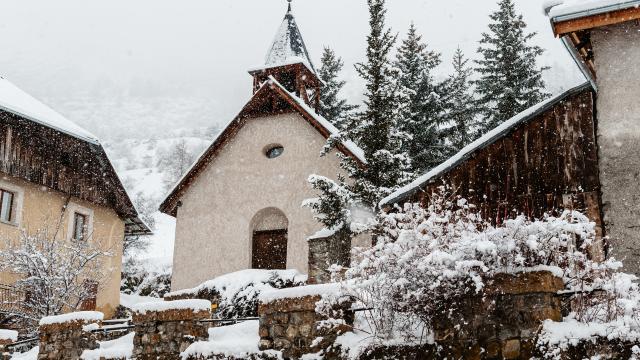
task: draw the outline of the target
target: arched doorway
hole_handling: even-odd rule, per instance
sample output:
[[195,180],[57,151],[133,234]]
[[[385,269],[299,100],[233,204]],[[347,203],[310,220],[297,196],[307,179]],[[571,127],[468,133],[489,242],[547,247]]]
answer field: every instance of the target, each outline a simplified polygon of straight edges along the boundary
[[252,251],[252,260],[251,267],[255,269],[286,269],[287,259],[287,250],[288,220],[282,211],[276,208],[267,208],[258,212],[251,221]]

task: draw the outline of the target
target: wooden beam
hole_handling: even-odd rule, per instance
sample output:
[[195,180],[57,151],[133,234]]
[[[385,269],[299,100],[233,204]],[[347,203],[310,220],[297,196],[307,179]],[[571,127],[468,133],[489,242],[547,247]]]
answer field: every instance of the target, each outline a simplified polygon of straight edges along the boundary
[[632,7],[630,8],[599,14],[563,21],[557,22],[553,24],[554,34],[559,37],[563,35],[579,31],[617,24],[629,21],[640,19],[640,8]]

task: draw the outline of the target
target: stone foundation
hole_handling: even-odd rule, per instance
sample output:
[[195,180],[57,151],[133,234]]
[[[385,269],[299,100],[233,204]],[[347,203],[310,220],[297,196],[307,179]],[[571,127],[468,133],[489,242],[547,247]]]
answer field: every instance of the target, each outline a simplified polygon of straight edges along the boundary
[[560,297],[556,293],[564,288],[563,280],[548,272],[532,272],[513,275],[501,274],[488,281],[482,296],[475,296],[464,299],[458,311],[447,314],[436,320],[435,340],[442,348],[441,356],[469,359],[530,359],[534,352],[535,338],[542,321],[549,319],[556,321],[562,321]]
[[134,311],[132,318],[135,332],[133,356],[137,360],[180,359],[179,354],[195,341],[208,339],[208,325],[199,321],[211,318],[211,310],[173,309],[168,309],[160,311]]

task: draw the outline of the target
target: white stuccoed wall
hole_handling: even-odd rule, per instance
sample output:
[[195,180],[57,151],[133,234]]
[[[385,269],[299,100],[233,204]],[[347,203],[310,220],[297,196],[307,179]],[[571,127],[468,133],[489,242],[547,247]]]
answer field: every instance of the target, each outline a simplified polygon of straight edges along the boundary
[[597,108],[599,159],[605,227],[610,240],[610,255],[624,262],[626,271],[640,274],[640,27],[634,21],[622,24],[592,31],[592,44],[594,51],[598,85]]
[[[308,247],[306,238],[323,227],[313,219],[310,209],[300,207],[303,200],[315,196],[307,180],[310,174],[316,173],[335,179],[339,169],[339,160],[334,153],[322,157],[318,156],[325,143],[325,138],[297,113],[249,119],[233,139],[225,145],[217,156],[196,179],[181,198],[182,206],[178,209],[172,283],[172,290],[189,288],[220,275],[251,267],[252,227],[268,228],[270,211],[262,212],[267,215],[263,222],[253,218],[263,209],[274,208],[281,210],[288,219],[288,242],[287,267],[307,273]],[[264,147],[275,143],[284,145],[284,154],[276,159],[268,159],[264,154]]]

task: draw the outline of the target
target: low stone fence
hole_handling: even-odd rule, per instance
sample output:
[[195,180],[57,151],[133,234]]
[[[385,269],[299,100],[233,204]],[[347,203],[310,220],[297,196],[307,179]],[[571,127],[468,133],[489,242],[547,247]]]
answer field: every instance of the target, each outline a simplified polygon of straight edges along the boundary
[[[316,303],[321,300],[322,295],[333,291],[337,288],[335,283],[324,285],[312,285],[299,288],[280,290],[267,295],[263,298],[258,310],[259,320],[260,350],[272,350],[281,351],[285,358],[300,358],[303,354],[315,353],[331,345],[339,334],[350,331],[353,320],[352,312],[346,311],[347,315],[346,323],[340,326],[323,327],[321,322],[327,319],[316,312]],[[350,304],[344,306],[348,308]]]
[[564,288],[563,280],[548,272],[529,272],[514,275],[508,274],[500,274],[488,281],[482,296],[468,297],[457,307],[458,311],[444,314],[434,322],[438,325],[435,331],[435,340],[442,349],[442,356],[470,359],[530,359],[534,353],[536,335],[544,320],[562,321],[560,298],[556,294]]
[[89,330],[98,327],[103,318],[103,314],[99,312],[86,311],[47,317],[41,319],[39,326],[39,332],[40,334],[38,359],[62,359],[75,360],[80,358],[84,350],[93,349],[97,348],[98,344],[96,338]]
[[324,284],[331,282],[331,275],[328,269],[333,265],[338,265],[346,268],[350,266],[351,240],[348,234],[339,232],[337,233],[328,233],[326,236],[321,234],[308,239],[309,252],[308,259],[309,273],[308,284]]
[[195,341],[208,339],[208,325],[200,321],[211,318],[211,302],[207,300],[177,300],[161,302],[142,304],[133,307],[133,322],[135,331],[133,357],[140,360],[171,359],[180,359],[179,354]]

